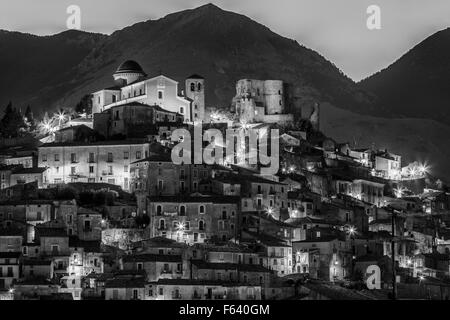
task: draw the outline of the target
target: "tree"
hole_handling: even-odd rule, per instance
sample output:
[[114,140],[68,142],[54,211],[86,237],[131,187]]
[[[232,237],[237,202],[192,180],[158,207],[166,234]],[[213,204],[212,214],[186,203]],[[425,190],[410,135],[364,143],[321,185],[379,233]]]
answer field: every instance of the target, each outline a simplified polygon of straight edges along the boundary
[[3,117],[0,122],[0,133],[2,137],[9,138],[14,138],[22,136],[26,130],[26,125],[23,117],[20,111],[13,108],[12,103],[13,102],[9,102],[5,109],[4,113],[5,113]]
[[92,113],[92,95],[90,94],[86,94],[88,95],[84,95],[75,107],[75,110],[78,114],[85,113],[89,114]]
[[27,127],[28,132],[34,132],[36,128],[36,122],[32,111],[30,105],[28,105],[25,112],[25,123]]

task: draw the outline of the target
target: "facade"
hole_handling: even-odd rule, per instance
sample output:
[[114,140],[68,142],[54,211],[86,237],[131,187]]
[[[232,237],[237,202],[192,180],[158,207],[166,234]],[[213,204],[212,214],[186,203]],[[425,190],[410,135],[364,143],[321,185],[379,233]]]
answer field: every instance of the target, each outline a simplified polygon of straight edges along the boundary
[[[348,241],[340,240],[335,237],[324,237],[311,240],[306,240],[293,242],[293,251],[296,258],[295,265],[295,270],[306,271],[313,278],[320,279],[332,282],[338,280],[342,280],[351,274],[351,268],[352,254],[350,244]],[[308,258],[305,257],[307,253]]]
[[150,217],[151,236],[161,236],[191,244],[204,242],[208,239],[214,238],[218,240],[226,241],[236,237],[238,228],[239,198],[223,196],[192,196],[188,197],[172,196],[149,197],[148,213]]
[[13,281],[19,279],[19,264],[20,252],[0,252],[0,289],[9,289],[13,285]]
[[287,123],[293,121],[293,114],[285,114],[285,97],[283,80],[267,80],[241,79],[236,84],[236,95],[233,99],[232,103],[241,120],[250,123],[256,122],[273,123]]
[[205,117],[205,80],[203,77],[194,74],[187,78],[185,82],[185,89],[186,97],[192,101],[192,121],[194,122],[206,120]]
[[181,299],[186,300],[222,300],[226,299],[235,300],[261,300],[261,287],[241,283],[231,282],[201,280],[179,279],[181,280],[162,279],[155,283],[149,283],[147,291],[151,292],[150,299],[155,300],[177,300]]
[[103,141],[92,143],[53,143],[45,144],[39,147],[39,166],[49,168],[47,172],[47,185],[75,182],[102,183],[107,183],[117,185],[126,190],[130,190],[130,166],[132,162],[142,159],[148,156],[149,143],[135,140],[121,140],[119,141]]
[[137,102],[149,105],[157,105],[168,111],[181,114],[187,122],[192,121],[191,101],[188,99],[179,95],[178,82],[162,75],[151,78],[146,78],[146,75],[140,66],[135,61],[125,61],[117,70],[114,75],[114,79],[116,82],[116,86],[98,91],[92,94],[92,114],[100,113],[112,107],[133,102]]
[[374,154],[375,159],[374,164],[374,168],[377,174],[386,179],[397,180],[401,178],[401,156],[390,153],[386,151],[380,151]]
[[94,128],[98,133],[107,138],[113,138],[122,135],[128,138],[142,138],[148,136],[152,136],[158,133],[158,129],[159,125],[169,124],[174,126],[179,125],[183,122],[183,116],[179,113],[166,110],[157,105],[148,105],[137,102],[132,102],[114,106],[100,113],[94,114]]

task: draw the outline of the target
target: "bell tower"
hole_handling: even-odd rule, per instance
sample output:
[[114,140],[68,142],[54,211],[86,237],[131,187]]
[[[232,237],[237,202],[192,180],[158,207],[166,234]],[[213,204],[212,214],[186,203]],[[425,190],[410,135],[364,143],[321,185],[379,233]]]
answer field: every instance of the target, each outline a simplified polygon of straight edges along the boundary
[[204,121],[205,115],[205,79],[201,76],[194,74],[187,78],[185,82],[185,93],[186,97],[192,100],[192,106],[191,108],[192,112],[191,116],[193,121]]

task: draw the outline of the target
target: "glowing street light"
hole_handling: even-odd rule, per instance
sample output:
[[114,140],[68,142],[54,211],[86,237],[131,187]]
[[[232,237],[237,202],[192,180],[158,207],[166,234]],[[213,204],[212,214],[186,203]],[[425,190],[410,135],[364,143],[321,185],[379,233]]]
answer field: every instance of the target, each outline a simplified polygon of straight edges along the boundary
[[184,232],[185,228],[185,226],[183,222],[179,222],[176,227],[178,233],[179,232],[181,233]]
[[60,111],[60,112],[55,115],[55,116],[60,122],[65,120],[65,115],[64,111]]
[[242,119],[240,121],[240,125],[243,130],[245,131],[250,128],[250,126],[247,122],[246,120]]
[[403,187],[399,187],[397,188],[396,188],[393,190],[395,195],[397,198],[401,198],[406,190],[407,189]]
[[420,166],[419,164],[418,170],[419,174],[423,176],[427,173],[428,173],[429,167],[425,164],[421,164]]
[[350,226],[348,230],[349,235],[353,236],[356,232],[356,228],[354,226]]

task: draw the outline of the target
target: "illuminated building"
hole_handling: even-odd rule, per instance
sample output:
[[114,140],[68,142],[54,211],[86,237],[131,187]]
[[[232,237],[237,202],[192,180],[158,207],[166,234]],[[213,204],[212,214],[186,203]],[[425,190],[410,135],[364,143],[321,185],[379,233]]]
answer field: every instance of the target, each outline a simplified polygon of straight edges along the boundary
[[[121,64],[113,76],[116,82],[116,86],[104,89],[93,93],[92,104],[93,104],[92,111],[93,114],[102,112],[112,107],[133,102],[137,102],[149,105],[156,105],[168,111],[181,114],[187,122],[194,121],[191,108],[192,104],[191,95],[184,97],[179,95],[178,82],[163,75],[148,78],[146,74],[142,69],[140,65],[134,61],[128,60]],[[197,83],[193,79],[188,79],[186,84]],[[199,107],[200,105],[199,100],[193,100]],[[201,120],[199,111],[197,112],[198,118],[195,120]],[[200,96],[205,94],[201,87]]]
[[141,140],[120,140],[118,141],[80,142],[64,143],[51,143],[45,144],[39,147],[39,166],[49,168],[47,172],[47,185],[75,182],[100,183],[107,183],[117,185],[121,187],[125,190],[129,190],[130,176],[130,166],[132,162],[142,159],[148,156],[148,152],[149,144]]
[[201,243],[209,239],[215,239],[225,241],[236,237],[238,233],[238,210],[239,198],[230,196],[188,196],[184,197],[179,195],[177,196],[163,196],[149,197],[148,212],[151,222],[151,236],[163,236],[177,241],[191,244],[196,243]]

